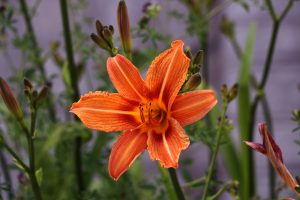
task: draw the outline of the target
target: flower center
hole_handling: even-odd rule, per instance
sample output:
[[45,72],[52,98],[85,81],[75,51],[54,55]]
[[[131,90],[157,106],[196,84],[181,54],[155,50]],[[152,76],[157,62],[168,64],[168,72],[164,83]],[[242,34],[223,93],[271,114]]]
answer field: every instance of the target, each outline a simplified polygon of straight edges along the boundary
[[141,121],[147,125],[149,129],[154,129],[157,131],[156,132],[160,133],[166,129],[168,125],[167,118],[167,112],[160,106],[155,102],[151,101],[150,101],[145,104],[141,104],[139,105],[140,115]]

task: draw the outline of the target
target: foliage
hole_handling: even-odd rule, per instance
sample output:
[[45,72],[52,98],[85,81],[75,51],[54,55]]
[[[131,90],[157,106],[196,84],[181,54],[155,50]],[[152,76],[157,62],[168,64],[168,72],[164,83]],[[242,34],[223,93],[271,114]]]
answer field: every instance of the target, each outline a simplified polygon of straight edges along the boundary
[[[179,197],[174,175],[170,170],[171,179],[166,170],[160,167],[149,170],[144,159],[140,159],[116,182],[109,175],[107,167],[112,144],[117,138],[117,134],[113,134],[89,130],[69,112],[71,103],[78,100],[73,92],[84,93],[80,87],[83,82],[87,82],[88,90],[114,91],[105,67],[107,58],[118,53],[126,55],[143,73],[154,58],[175,39],[173,33],[162,32],[156,25],[165,9],[162,5],[173,5],[174,1],[163,3],[146,3],[141,9],[141,16],[137,19],[138,23],[129,25],[130,13],[126,17],[126,31],[120,31],[120,37],[114,27],[87,15],[87,8],[93,3],[85,0],[70,1],[60,0],[66,6],[70,19],[60,27],[58,22],[57,28],[69,26],[71,35],[63,39],[71,39],[70,50],[62,38],[56,38],[48,44],[48,48],[41,48],[38,33],[39,27],[32,22],[40,16],[39,7],[42,1],[38,0],[32,5],[27,5],[27,0],[20,0],[17,4],[6,1],[0,1],[0,50],[5,62],[0,64],[8,73],[2,75],[9,86],[9,92],[1,92],[2,96],[8,95],[18,103],[7,102],[7,98],[0,99],[0,199],[40,199],[39,194],[45,199],[67,200],[72,199],[160,199],[175,199]],[[189,155],[180,159],[180,170],[176,170],[182,179],[181,184],[187,198],[216,199],[224,193],[229,193],[233,199],[248,199],[258,195],[255,190],[253,157],[248,147],[243,144],[243,140],[252,140],[257,107],[261,103],[265,114],[264,119],[269,120],[268,105],[261,102],[266,102],[267,96],[264,89],[271,70],[274,48],[280,24],[293,5],[294,0],[289,0],[280,15],[276,15],[272,2],[268,0],[262,5],[255,2],[250,4],[245,1],[225,0],[221,2],[212,0],[199,1],[193,0],[180,0],[180,6],[185,7],[185,11],[178,9],[168,9],[168,19],[184,25],[184,39],[193,39],[199,43],[186,50],[186,55],[192,60],[184,86],[180,92],[211,88],[212,82],[209,78],[209,63],[205,54],[213,54],[209,50],[209,37],[215,31],[210,28],[212,18],[218,15],[230,5],[238,4],[247,12],[258,7],[269,13],[273,21],[273,29],[265,65],[262,70],[263,78],[256,81],[252,68],[255,39],[255,25],[250,26],[244,50],[238,44],[234,21],[223,15],[219,30],[229,41],[240,62],[239,75],[236,81],[239,86],[239,90],[234,86],[230,89],[224,86],[220,90],[215,89],[220,102],[205,119],[184,127],[191,141],[191,145],[198,143],[206,146],[210,153],[211,158],[207,173],[195,179],[195,172],[191,168],[199,158]],[[217,170],[215,163],[219,150],[230,180],[220,180],[215,174]],[[237,122],[232,120],[233,116],[227,116],[227,110],[237,95],[238,107]],[[300,111],[296,108],[292,113],[292,119],[297,124],[293,132],[298,132],[300,128]],[[235,130],[235,126],[239,127],[240,144],[236,144],[231,133]],[[57,67],[53,71],[46,69],[47,63],[53,63]],[[19,27],[19,23],[24,23],[25,31]],[[270,198],[278,198],[275,194],[271,192]],[[17,59],[10,53],[16,51]],[[122,28],[120,16],[118,28]],[[19,103],[20,109],[14,108]],[[22,115],[15,114],[16,110]],[[300,141],[295,141],[300,146]],[[133,41],[131,45],[131,34]]]

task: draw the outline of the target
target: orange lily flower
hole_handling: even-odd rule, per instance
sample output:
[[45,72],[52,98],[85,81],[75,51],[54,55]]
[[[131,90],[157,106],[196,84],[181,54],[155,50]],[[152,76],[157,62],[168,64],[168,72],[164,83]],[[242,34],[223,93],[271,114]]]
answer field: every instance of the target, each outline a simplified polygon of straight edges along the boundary
[[259,131],[261,136],[263,140],[263,144],[252,142],[245,141],[246,144],[255,150],[267,156],[271,163],[274,168],[278,174],[289,187],[300,197],[300,193],[296,190],[299,190],[299,186],[298,184],[284,164],[283,161],[282,153],[280,148],[276,143],[271,134],[268,132],[267,127],[265,123],[260,123],[259,126]]
[[163,168],[177,168],[180,152],[189,146],[189,139],[182,127],[198,120],[204,116],[217,102],[216,98],[212,90],[193,91],[182,94],[177,94],[185,80],[189,65],[190,59],[183,53],[183,42],[179,40],[172,42],[171,48],[160,54],[152,63],[144,81],[137,68],[126,58],[121,55],[117,55],[107,59],[107,68],[110,79],[119,93],[110,93],[99,91],[82,96],[80,100],[72,105],[70,112],[75,113],[88,128],[99,130],[107,132],[121,131],[125,130],[120,136],[114,145],[111,152],[109,160],[109,174],[116,180],[126,171],[137,157],[146,149],[147,149],[152,160],[158,160]]

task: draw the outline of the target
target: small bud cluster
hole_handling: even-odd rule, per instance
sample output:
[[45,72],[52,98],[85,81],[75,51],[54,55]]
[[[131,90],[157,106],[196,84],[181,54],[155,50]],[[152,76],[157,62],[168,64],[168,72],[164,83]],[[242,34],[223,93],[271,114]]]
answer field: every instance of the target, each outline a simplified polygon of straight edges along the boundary
[[28,79],[24,78],[24,92],[30,103],[33,108],[36,109],[41,105],[46,98],[47,96],[48,91],[48,87],[47,85],[43,86],[41,90],[39,92],[36,90],[34,88],[32,84]]
[[223,86],[222,84],[221,90],[221,94],[223,102],[224,103],[228,104],[229,103],[236,98],[236,97],[238,93],[238,84],[234,84],[229,90],[226,84],[224,84]]
[[297,123],[297,127],[292,131],[296,131],[300,129],[300,109],[296,109],[292,111],[292,120],[296,122]]
[[186,51],[186,55],[192,60],[188,73],[188,80],[184,86],[184,91],[190,90],[194,90],[196,88],[200,85],[202,80],[201,73],[200,71],[203,65],[204,53],[204,51],[203,50],[199,50],[194,57],[192,55],[190,51]]
[[144,29],[149,23],[151,19],[155,18],[159,13],[161,8],[159,4],[155,3],[152,3],[148,2],[146,3],[145,3],[142,10],[144,14],[141,19],[140,18],[139,25],[140,29]]
[[114,46],[113,41],[114,27],[111,25],[107,26],[103,26],[101,22],[98,19],[96,22],[96,28],[97,34],[93,33],[90,36],[93,41],[101,48],[107,51],[112,55],[116,55],[118,51],[118,49]]

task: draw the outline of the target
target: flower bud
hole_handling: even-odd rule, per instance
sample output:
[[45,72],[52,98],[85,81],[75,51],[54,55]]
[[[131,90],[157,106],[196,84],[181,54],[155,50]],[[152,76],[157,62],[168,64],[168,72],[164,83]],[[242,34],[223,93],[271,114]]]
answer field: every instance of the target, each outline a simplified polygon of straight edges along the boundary
[[103,37],[112,49],[113,46],[113,33],[110,31],[108,26],[104,26],[103,30],[102,31],[102,32]]
[[199,50],[196,54],[193,60],[193,65],[195,65],[199,67],[200,69],[203,65],[204,56],[204,52],[203,50]]
[[33,85],[32,84],[28,79],[24,78],[24,86],[25,90],[31,91],[33,89]]
[[102,34],[103,26],[99,20],[96,20],[96,30],[98,35],[101,35]]
[[2,97],[4,102],[9,110],[14,116],[17,120],[19,120],[23,118],[23,114],[18,102],[17,101],[17,100],[13,94],[9,86],[1,76],[0,78],[0,94]]
[[48,92],[48,87],[46,86],[44,86],[38,94],[37,98],[36,99],[36,105],[37,107],[40,106],[47,96]]
[[130,57],[132,50],[132,39],[131,35],[129,19],[128,12],[126,4],[124,0],[120,0],[119,3],[117,13],[117,17],[119,32],[120,37],[124,51],[128,57],[129,55]]
[[189,79],[185,85],[184,87],[184,91],[190,90],[194,90],[195,88],[201,84],[201,80],[202,80],[200,73],[195,73],[197,74],[193,74]]
[[107,43],[102,37],[98,37],[96,34],[92,33],[90,36],[91,38],[99,47],[108,51],[110,51],[109,45]]
[[229,102],[236,98],[238,91],[238,84],[237,83],[233,85],[228,94],[228,100]]

